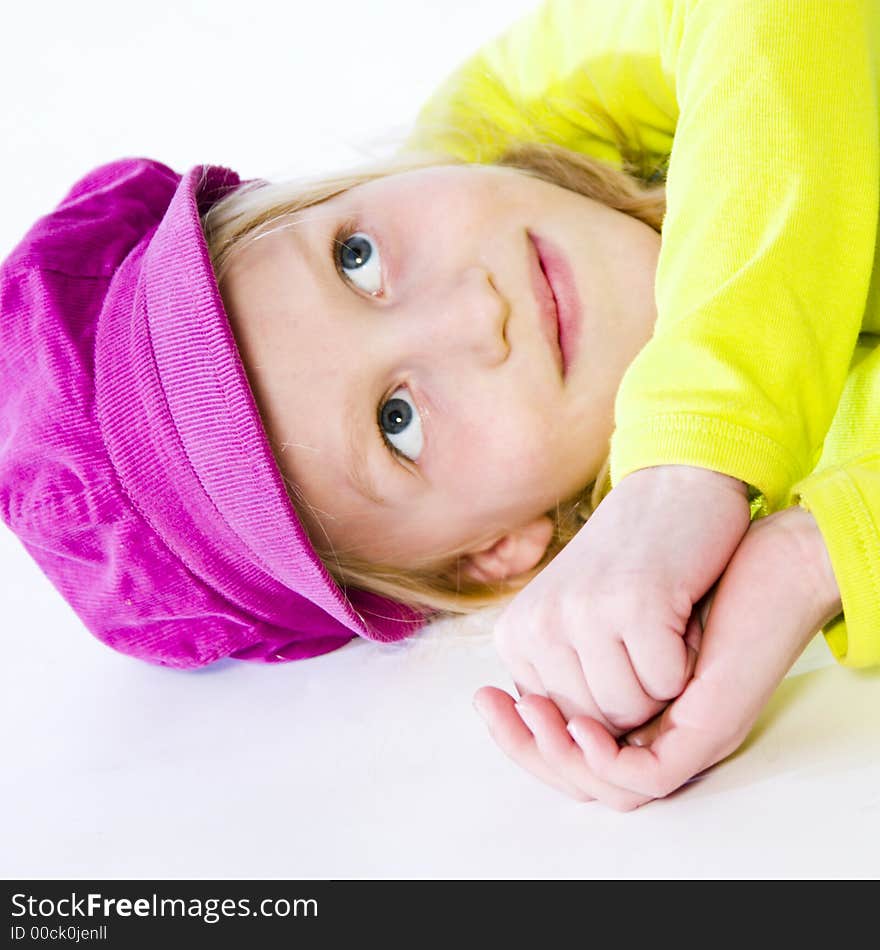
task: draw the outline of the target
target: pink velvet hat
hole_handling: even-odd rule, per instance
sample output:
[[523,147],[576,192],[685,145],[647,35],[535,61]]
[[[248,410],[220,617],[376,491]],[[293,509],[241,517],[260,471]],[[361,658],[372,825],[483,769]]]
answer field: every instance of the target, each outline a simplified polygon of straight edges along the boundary
[[265,661],[301,659],[333,650],[356,636],[389,642],[411,635],[423,620],[418,613],[383,598],[352,590],[347,598],[322,566],[294,512],[262,426],[217,287],[199,216],[240,180],[235,173],[222,167],[196,166],[182,177],[160,163],[130,158],[98,168],[77,183],[56,210],[37,222],[0,268],[0,502],[1,515],[94,635],[115,649],[151,662],[179,668],[194,668],[227,657]]

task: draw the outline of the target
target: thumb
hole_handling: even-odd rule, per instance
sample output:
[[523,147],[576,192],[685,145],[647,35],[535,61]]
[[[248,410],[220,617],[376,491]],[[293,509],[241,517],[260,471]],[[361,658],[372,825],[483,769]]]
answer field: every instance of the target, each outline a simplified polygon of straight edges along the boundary
[[694,672],[699,653],[703,632],[703,627],[698,616],[698,611],[695,609],[690,618],[687,625],[684,637],[684,641],[687,649],[687,661],[685,674],[686,678],[685,682],[690,680]]
[[715,595],[717,591],[720,581],[715,584],[699,602],[696,606],[699,617],[701,632],[705,630],[707,625],[709,615]]
[[624,744],[639,747],[650,747],[662,730],[662,713],[642,726],[634,730],[621,739]]
[[690,680],[693,674],[701,647],[703,635],[707,625],[709,614],[717,587],[717,583],[702,599],[695,604],[685,631],[684,641],[688,651],[686,670],[686,679]]

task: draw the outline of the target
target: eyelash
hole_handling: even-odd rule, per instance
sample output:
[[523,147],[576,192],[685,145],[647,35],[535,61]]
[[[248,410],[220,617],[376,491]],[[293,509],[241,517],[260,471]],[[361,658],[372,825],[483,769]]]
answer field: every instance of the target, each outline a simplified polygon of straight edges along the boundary
[[[346,220],[335,230],[331,239],[330,252],[337,273],[344,284],[363,297],[363,292],[353,285],[345,275],[341,267],[339,256],[342,245],[356,233],[361,230],[356,219],[351,218]],[[376,427],[382,442],[397,462],[409,471],[415,463],[394,446],[389,440],[379,424],[379,412],[389,398],[393,391],[400,387],[399,383],[384,396],[377,407],[376,420]]]
[[[394,446],[388,439],[378,422],[378,413],[377,415],[377,430],[384,444],[395,459],[405,468],[409,470],[410,466],[417,464],[411,459],[410,459]],[[385,398],[380,406],[383,405],[387,398]]]
[[384,289],[373,295],[368,295],[351,282],[342,269],[340,261],[340,249],[354,234],[363,230],[358,224],[357,219],[351,218],[344,221],[334,233],[331,239],[330,253],[337,273],[345,285],[361,295],[380,299],[384,294]]

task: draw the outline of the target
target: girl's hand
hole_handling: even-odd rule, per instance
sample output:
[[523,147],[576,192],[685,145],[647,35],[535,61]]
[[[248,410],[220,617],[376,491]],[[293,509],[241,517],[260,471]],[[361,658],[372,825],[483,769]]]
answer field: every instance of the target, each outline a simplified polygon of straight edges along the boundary
[[523,589],[500,616],[495,628],[495,643],[521,694],[549,697],[567,720],[576,715],[592,716],[617,735],[648,721],[685,687],[695,659],[686,642],[699,632],[693,608],[720,576],[750,523],[745,483],[710,470],[678,465],[644,469],[627,476],[602,502],[578,534],[544,571]]
[[811,514],[795,506],[752,524],[719,583],[710,604],[695,674],[682,695],[657,720],[629,735],[620,746],[611,733],[594,720],[579,716],[567,723],[551,700],[534,695],[521,700],[522,719],[517,715],[512,697],[500,690],[482,688],[475,696],[475,704],[485,717],[495,741],[516,762],[546,782],[580,800],[595,798],[618,810],[629,810],[655,798],[664,797],[700,772],[726,757],[742,743],[769,697],[814,634],[841,611],[840,595],[823,539]]

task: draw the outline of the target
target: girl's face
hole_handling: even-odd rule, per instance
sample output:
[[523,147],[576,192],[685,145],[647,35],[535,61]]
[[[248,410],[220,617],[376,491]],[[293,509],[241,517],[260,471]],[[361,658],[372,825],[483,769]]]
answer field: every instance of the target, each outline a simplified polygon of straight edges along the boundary
[[613,426],[614,398],[625,370],[652,333],[656,317],[653,286],[661,237],[649,226],[583,196],[504,167],[440,166],[387,177],[355,188],[302,213],[295,224],[258,239],[233,260],[222,285],[224,301],[270,437],[279,453],[282,470],[312,512],[304,521],[313,537],[325,536],[337,551],[403,567],[446,562],[449,551],[464,551],[463,569],[482,579],[497,579],[530,569],[543,554],[553,529],[545,513],[589,483],[606,457]]

